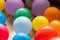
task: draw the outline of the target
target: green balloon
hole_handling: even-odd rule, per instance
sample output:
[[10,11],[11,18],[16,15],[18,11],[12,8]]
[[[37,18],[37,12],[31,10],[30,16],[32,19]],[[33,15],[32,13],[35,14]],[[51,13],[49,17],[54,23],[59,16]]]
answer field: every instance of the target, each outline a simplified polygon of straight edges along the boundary
[[29,18],[30,20],[31,16],[31,13],[29,9],[27,8],[21,8],[17,10],[14,15],[14,19],[18,18],[16,17],[24,16]]

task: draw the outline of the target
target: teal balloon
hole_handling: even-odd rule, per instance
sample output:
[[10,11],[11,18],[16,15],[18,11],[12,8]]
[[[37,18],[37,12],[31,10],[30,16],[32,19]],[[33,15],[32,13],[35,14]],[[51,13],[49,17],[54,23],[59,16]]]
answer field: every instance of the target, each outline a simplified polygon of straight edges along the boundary
[[28,34],[24,33],[21,33],[14,35],[15,36],[11,39],[14,40],[31,40],[30,36]]
[[14,15],[14,19],[18,18],[16,17],[24,16],[29,18],[30,20],[31,16],[31,13],[29,9],[27,8],[21,8],[17,10]]
[[0,11],[0,24],[4,24],[5,26],[6,21],[6,17],[3,12]]
[[24,33],[28,33],[27,34],[31,32],[32,28],[32,24],[30,19],[26,17],[22,16],[17,18],[16,18],[13,24],[13,28],[16,33],[20,33],[20,32]]

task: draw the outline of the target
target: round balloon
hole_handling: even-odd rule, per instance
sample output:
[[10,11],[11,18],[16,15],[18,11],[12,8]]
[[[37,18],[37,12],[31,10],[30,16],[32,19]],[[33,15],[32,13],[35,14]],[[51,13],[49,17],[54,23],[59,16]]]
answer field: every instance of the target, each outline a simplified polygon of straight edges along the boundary
[[13,40],[31,40],[30,36],[28,34],[24,33],[18,33],[20,34],[16,34],[12,39]]
[[29,9],[25,8],[21,8],[17,10],[14,15],[14,19],[18,18],[16,17],[24,16],[30,18],[31,18],[31,13]]
[[50,5],[51,4],[47,1],[41,0],[35,0],[32,5],[32,13],[36,16],[43,15],[45,9],[49,7]]
[[9,36],[9,33],[7,28],[5,27],[7,26],[3,26],[5,25],[0,24],[0,40],[7,40]]
[[1,12],[4,8],[5,2],[5,0],[0,0],[0,10]]
[[43,16],[38,16],[34,18],[32,22],[33,29],[36,31],[42,27],[45,26],[49,25],[49,22],[47,18]]
[[37,31],[35,35],[34,40],[47,40],[53,37],[56,37],[57,35],[57,33],[55,29],[50,26],[47,26],[43,27]]
[[23,16],[16,18],[16,19],[13,24],[13,28],[16,33],[21,33],[19,32],[26,33],[30,33],[32,29],[32,24],[29,18]]
[[24,6],[23,2],[21,1],[23,0],[6,0],[5,9],[7,13],[13,16],[14,16],[15,11],[20,8],[23,8]]
[[54,37],[54,38],[49,39],[51,40],[60,40],[60,38],[58,37]]
[[0,24],[5,24],[6,22],[6,18],[3,12],[0,11]]
[[47,17],[50,22],[53,20],[60,20],[60,14],[58,8],[54,7],[50,7],[46,9],[44,13],[44,16]]
[[60,21],[58,20],[52,20],[54,21],[50,22],[50,26],[54,27],[56,29],[57,33],[57,34],[60,38]]

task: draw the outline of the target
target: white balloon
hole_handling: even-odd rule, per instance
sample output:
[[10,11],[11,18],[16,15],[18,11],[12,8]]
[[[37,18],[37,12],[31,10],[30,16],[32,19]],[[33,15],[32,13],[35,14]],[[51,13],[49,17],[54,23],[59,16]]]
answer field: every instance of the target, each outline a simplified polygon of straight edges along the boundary
[[21,16],[21,17],[16,18],[16,19],[13,24],[13,28],[16,33],[21,33],[19,32],[26,33],[30,33],[32,29],[32,25],[31,20],[26,17]]

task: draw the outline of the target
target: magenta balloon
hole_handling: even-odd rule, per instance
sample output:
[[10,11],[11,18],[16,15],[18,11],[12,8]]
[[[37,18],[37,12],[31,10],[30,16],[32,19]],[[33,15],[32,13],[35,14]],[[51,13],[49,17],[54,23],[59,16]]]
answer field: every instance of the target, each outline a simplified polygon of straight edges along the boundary
[[23,2],[21,1],[23,0],[7,0],[5,5],[5,9],[7,13],[13,16],[14,16],[15,11],[20,8],[23,8],[24,6]]
[[45,9],[49,7],[50,7],[50,3],[48,1],[42,0],[35,0],[32,5],[32,11],[35,16],[43,15]]

